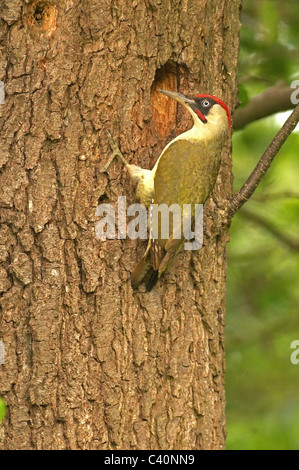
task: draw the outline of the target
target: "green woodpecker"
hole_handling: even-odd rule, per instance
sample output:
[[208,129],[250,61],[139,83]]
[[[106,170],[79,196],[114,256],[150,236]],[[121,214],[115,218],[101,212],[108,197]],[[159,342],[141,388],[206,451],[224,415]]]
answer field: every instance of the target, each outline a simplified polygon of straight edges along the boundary
[[[165,204],[169,207],[173,204],[178,204],[183,211],[183,204],[190,204],[192,208],[191,221],[194,221],[194,204],[204,204],[208,198],[215,184],[219,170],[222,150],[231,125],[231,118],[227,105],[220,99],[210,94],[199,94],[192,96],[186,96],[178,92],[159,90],[165,95],[175,100],[186,108],[192,116],[194,124],[192,128],[173,139],[164,149],[151,171],[127,163],[125,159],[120,155],[127,168],[132,179],[137,182],[137,196],[146,207],[153,203],[158,205]],[[170,223],[168,239],[163,239],[160,232],[157,239],[150,239],[145,253],[133,271],[131,281],[133,289],[137,288],[141,282],[145,281],[147,292],[151,290],[171,261],[181,248],[184,243],[184,238],[174,238]]]

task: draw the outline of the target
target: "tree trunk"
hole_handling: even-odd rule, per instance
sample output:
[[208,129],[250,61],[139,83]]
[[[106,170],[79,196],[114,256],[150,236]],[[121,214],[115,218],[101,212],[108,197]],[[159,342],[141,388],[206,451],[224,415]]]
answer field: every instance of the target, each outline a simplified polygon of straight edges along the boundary
[[0,367],[0,393],[8,407],[8,414],[0,429],[0,448],[6,449],[222,449],[225,441],[224,350],[224,321],[227,230],[218,214],[232,194],[230,143],[225,148],[220,174],[213,195],[205,207],[205,245],[200,252],[182,252],[152,292],[147,294],[143,286],[133,293],[129,275],[145,250],[146,242],[127,239],[101,242],[95,237],[96,207],[104,201],[117,207],[118,196],[127,195],[127,205],[135,202],[134,187],[120,161],[116,159],[106,173],[102,171],[111,153],[105,129],[109,129],[130,162],[150,169],[168,141],[191,125],[187,111],[157,93],[159,88],[178,90],[182,92],[209,92],[223,98],[233,110],[237,89],[236,79],[239,42],[239,13],[241,0],[132,0],[129,4],[124,0],[65,0],[41,1],[1,0],[0,78],[5,84],[5,104],[0,105],[1,148],[0,153],[0,195],[1,217],[0,240],[0,292],[1,320],[0,337],[5,347],[5,362]]

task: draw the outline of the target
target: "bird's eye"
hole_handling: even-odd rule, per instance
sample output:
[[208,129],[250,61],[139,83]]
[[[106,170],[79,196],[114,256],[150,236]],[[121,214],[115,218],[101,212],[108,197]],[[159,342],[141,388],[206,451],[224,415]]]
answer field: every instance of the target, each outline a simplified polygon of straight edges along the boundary
[[210,106],[210,101],[206,99],[207,100],[203,100],[202,102],[202,106],[206,107]]

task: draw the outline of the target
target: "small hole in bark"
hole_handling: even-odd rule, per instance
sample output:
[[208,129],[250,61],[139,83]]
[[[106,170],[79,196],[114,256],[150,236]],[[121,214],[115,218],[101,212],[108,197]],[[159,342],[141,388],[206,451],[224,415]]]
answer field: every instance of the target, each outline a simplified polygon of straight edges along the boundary
[[38,5],[37,3],[35,10],[34,15],[33,15],[36,21],[39,22],[43,19],[44,11],[44,4],[39,3]]
[[30,7],[30,13],[28,17],[28,24],[32,27],[34,32],[45,32],[46,36],[49,37],[56,31],[57,27],[56,22],[58,13],[58,9],[56,5],[46,2],[34,2]]

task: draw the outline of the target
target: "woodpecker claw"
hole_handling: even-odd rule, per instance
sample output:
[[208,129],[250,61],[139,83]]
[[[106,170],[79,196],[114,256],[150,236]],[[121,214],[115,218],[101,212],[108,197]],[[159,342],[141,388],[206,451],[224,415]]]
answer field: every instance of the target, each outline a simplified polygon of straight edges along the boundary
[[127,161],[121,152],[119,148],[113,138],[109,130],[107,128],[106,130],[107,134],[109,143],[112,150],[112,154],[109,159],[108,161],[102,170],[102,172],[106,172],[116,156],[119,156],[125,166],[128,166],[129,165]]

